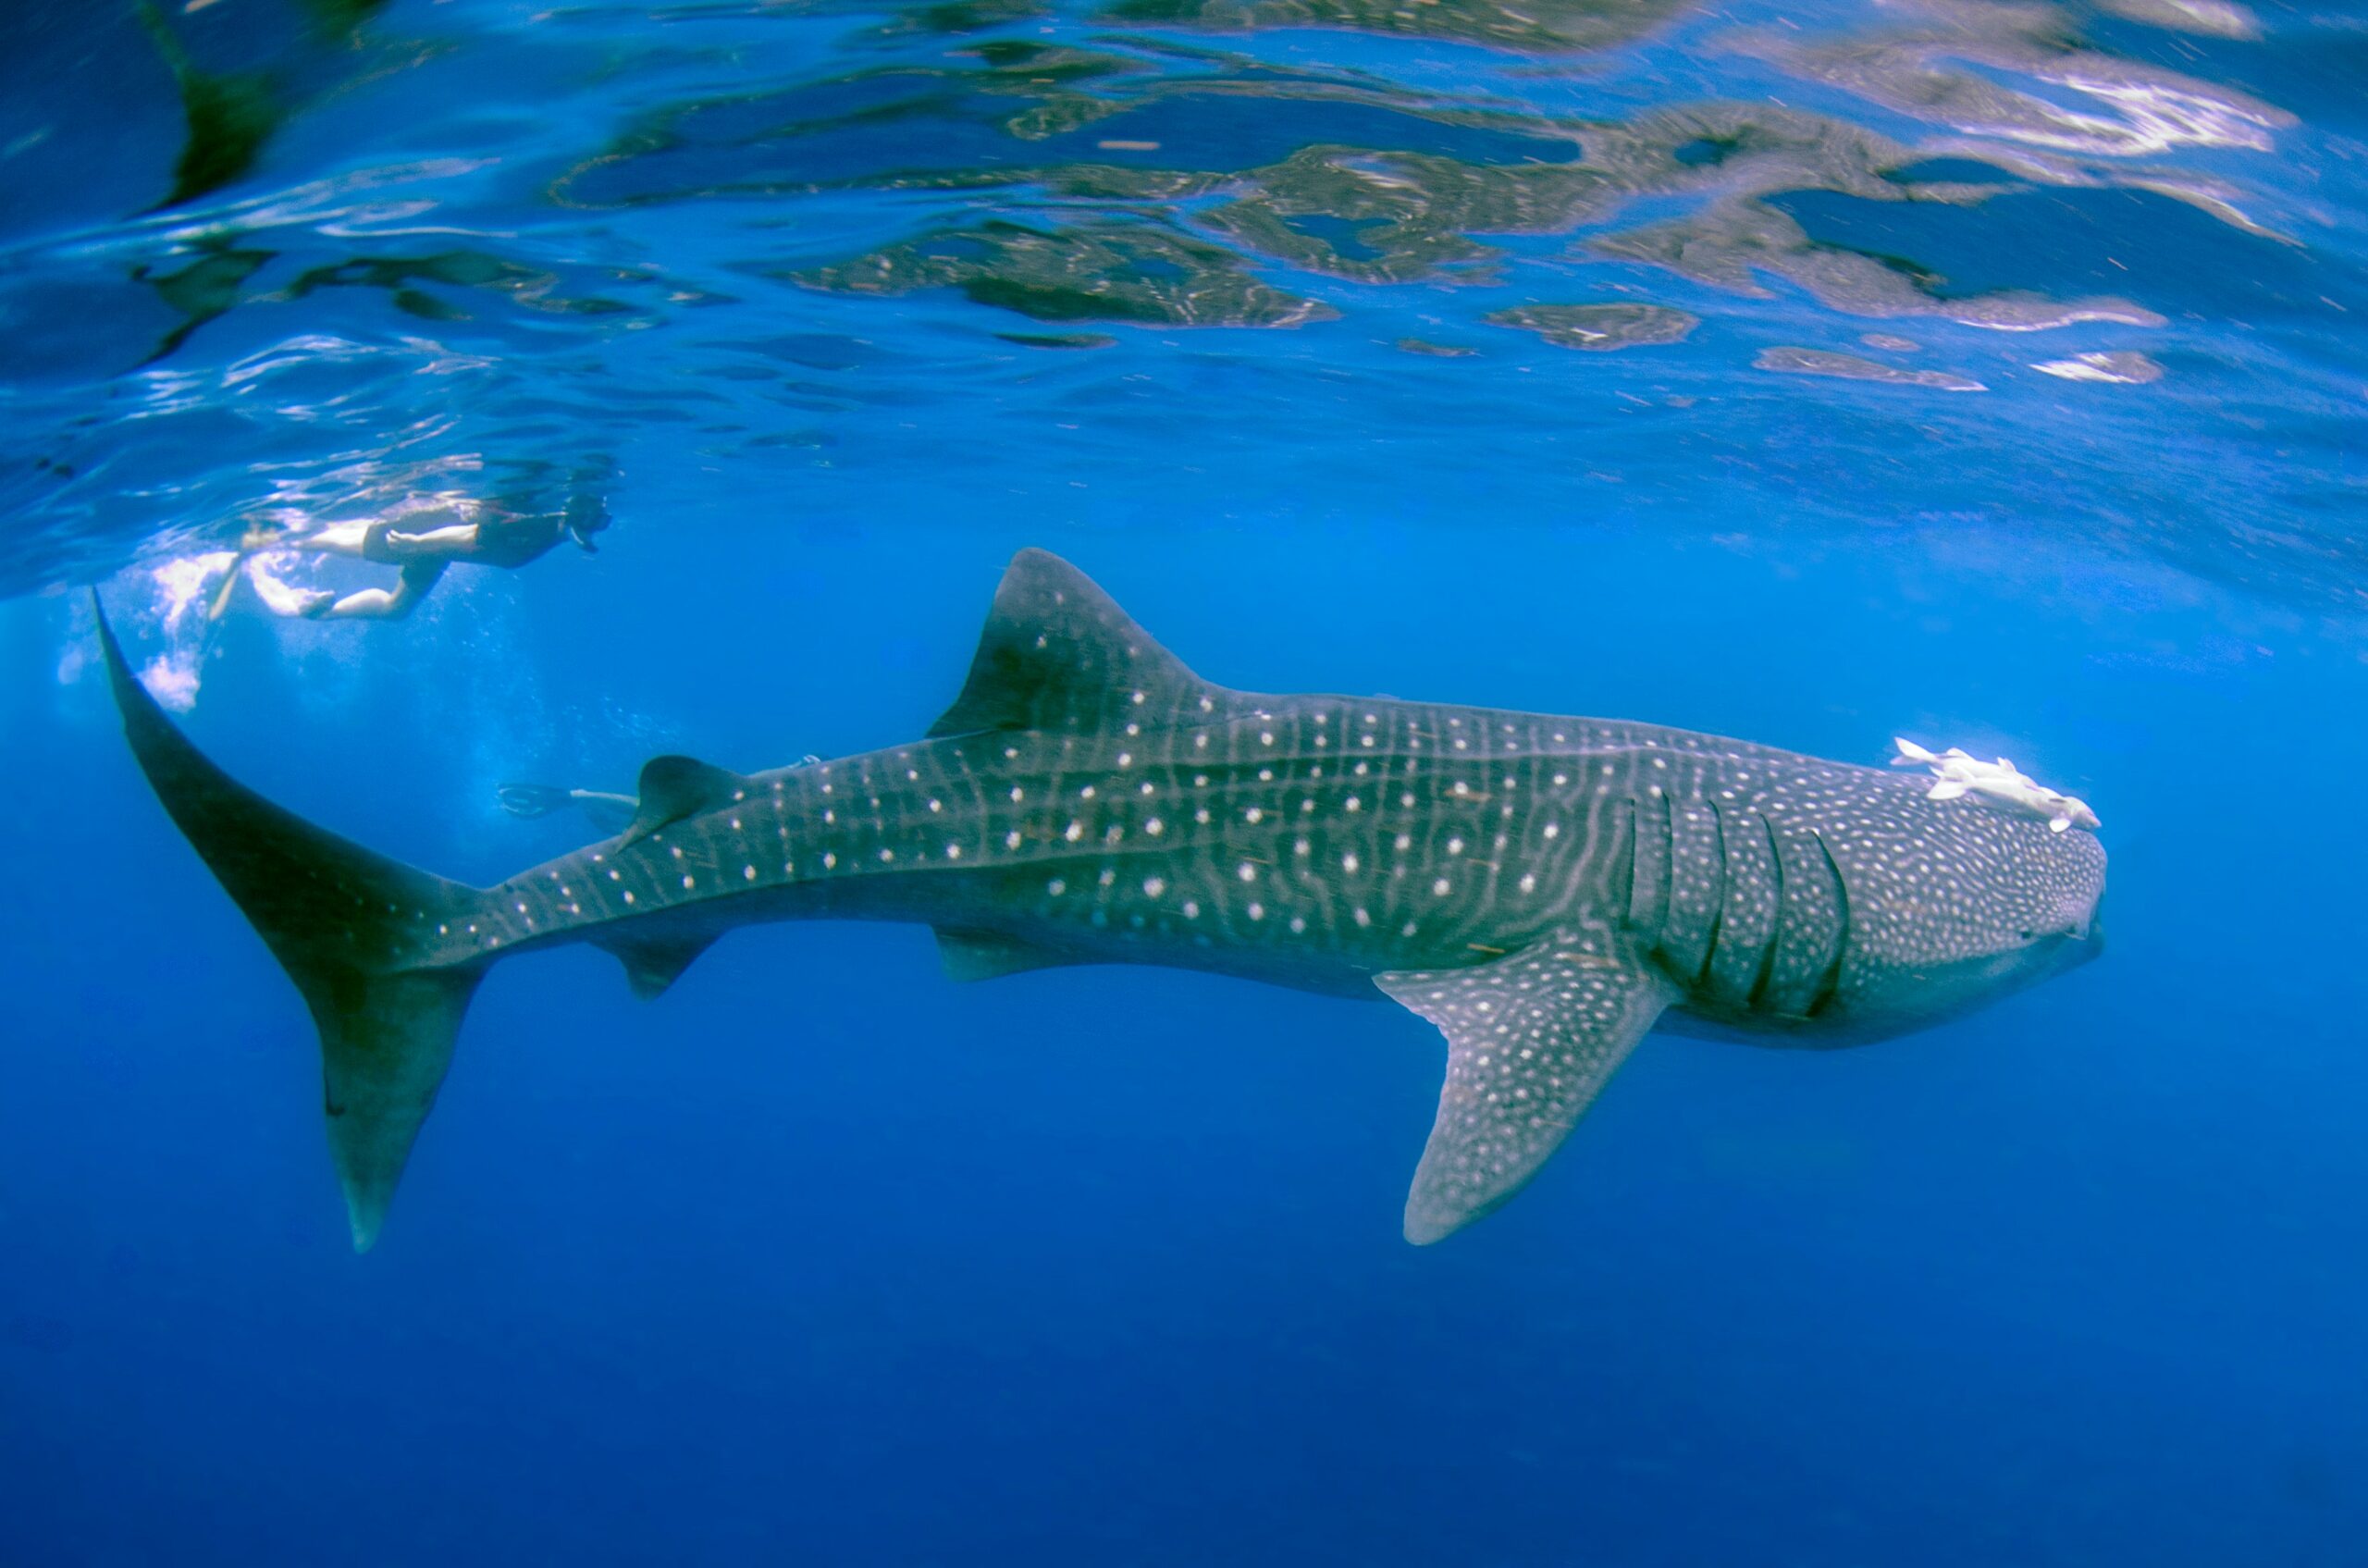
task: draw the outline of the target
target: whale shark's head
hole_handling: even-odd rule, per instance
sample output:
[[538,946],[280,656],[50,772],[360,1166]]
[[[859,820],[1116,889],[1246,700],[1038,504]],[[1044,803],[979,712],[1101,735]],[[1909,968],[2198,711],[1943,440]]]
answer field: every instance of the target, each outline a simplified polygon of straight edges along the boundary
[[2102,906],[2106,857],[2096,838],[2087,832],[2051,832],[2045,823],[1975,805],[1952,809],[1942,830],[1869,841],[1840,869],[1852,902],[1850,948],[1829,1021],[1838,1031],[1863,1039],[1923,1028],[2087,962],[2103,952]]

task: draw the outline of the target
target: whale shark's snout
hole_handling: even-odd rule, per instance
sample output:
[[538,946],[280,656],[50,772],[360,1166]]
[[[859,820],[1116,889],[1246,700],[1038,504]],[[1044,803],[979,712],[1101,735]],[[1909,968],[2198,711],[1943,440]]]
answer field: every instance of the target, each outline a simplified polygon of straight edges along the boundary
[[[1925,830],[1861,839],[1844,870],[1845,883],[1859,915],[1842,991],[1816,1032],[1844,1043],[1928,1027],[2084,964],[2101,956],[2106,856],[2094,836],[2087,832],[2051,833],[2043,823],[2008,818],[1992,821],[1997,831],[1979,839],[1959,835],[1945,841]],[[1935,809],[1988,811],[1952,801]]]

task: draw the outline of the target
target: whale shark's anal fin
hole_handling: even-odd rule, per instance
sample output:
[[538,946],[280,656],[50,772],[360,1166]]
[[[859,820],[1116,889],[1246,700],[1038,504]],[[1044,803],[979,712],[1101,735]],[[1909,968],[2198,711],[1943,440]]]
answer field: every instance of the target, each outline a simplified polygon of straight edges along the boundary
[[1243,695],[1202,680],[1135,623],[1099,586],[1059,557],[1032,548],[1016,555],[1001,581],[962,693],[928,733],[933,738],[993,730],[1097,730],[1133,721],[1148,727],[1181,718],[1206,718],[1243,702]]
[[678,939],[599,940],[595,943],[619,958],[635,997],[649,1001],[665,993],[716,940],[714,935],[705,934]]
[[1387,972],[1374,977],[1381,991],[1438,1026],[1449,1043],[1448,1068],[1434,1127],[1410,1191],[1404,1217],[1404,1236],[1418,1245],[1437,1241],[1505,1203],[1540,1169],[1673,997],[1673,989],[1639,955],[1609,937],[1568,935],[1553,939],[1486,964],[1450,970]]
[[676,821],[723,806],[745,796],[750,786],[746,777],[697,759],[679,755],[661,755],[646,762],[638,778],[636,809],[620,842],[628,846]]
[[374,1242],[410,1152],[449,1067],[455,1037],[486,962],[432,967],[416,960],[427,932],[470,915],[482,898],[478,892],[381,857],[304,821],[241,785],[209,760],[178,730],[133,674],[102,611],[98,627],[114,693],[133,754],[168,813],[294,982],[315,1019],[321,1040],[327,1131],[358,1251]]

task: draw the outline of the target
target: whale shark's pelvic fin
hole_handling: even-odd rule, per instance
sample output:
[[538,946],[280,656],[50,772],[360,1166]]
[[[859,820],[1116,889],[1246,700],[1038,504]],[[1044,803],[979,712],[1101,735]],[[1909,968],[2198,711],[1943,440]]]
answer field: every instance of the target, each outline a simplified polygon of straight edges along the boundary
[[1415,1244],[1434,1243],[1505,1203],[1537,1172],[1673,997],[1672,989],[1638,954],[1601,936],[1562,936],[1482,965],[1450,970],[1388,972],[1374,977],[1383,992],[1438,1026],[1449,1043],[1448,1068],[1436,1121],[1410,1191],[1404,1217],[1404,1237]]
[[747,778],[717,766],[680,755],[661,755],[645,763],[638,779],[636,812],[620,840],[621,846],[635,844],[677,821],[724,806],[745,796],[750,786]]
[[1072,965],[1081,961],[1065,953],[985,931],[940,926],[934,929],[943,971],[947,978],[957,982],[982,981],[1031,970]]
[[1143,630],[1094,583],[1061,559],[1039,549],[1021,550],[1005,570],[961,695],[928,732],[931,738],[997,730],[1097,731],[1133,722],[1148,727],[1228,711],[1244,701],[1244,696],[1202,680]]
[[358,1252],[373,1244],[415,1138],[445,1076],[461,1020],[486,964],[424,969],[404,959],[422,930],[465,917],[481,900],[476,891],[386,858],[302,820],[230,779],[185,738],[133,675],[102,610],[98,624],[112,686],[132,751],[166,810],[292,979],[314,1016],[322,1044],[327,1127]]

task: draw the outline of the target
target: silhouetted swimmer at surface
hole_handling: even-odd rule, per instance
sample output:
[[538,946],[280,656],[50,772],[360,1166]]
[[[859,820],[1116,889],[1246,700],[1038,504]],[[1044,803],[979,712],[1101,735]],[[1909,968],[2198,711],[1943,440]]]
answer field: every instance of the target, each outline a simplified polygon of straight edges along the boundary
[[[396,587],[364,589],[340,596],[327,589],[297,589],[256,570],[249,572],[264,605],[277,614],[292,618],[398,620],[409,615],[455,562],[506,568],[526,566],[569,538],[587,553],[598,553],[592,537],[610,525],[604,501],[597,495],[580,489],[557,512],[522,513],[492,502],[474,520],[461,522],[459,512],[424,512],[420,519],[435,525],[403,529],[386,520],[336,522],[303,535],[250,534],[240,546],[243,553],[283,549],[349,556],[401,568]],[[216,599],[209,619],[218,619],[228,604],[228,591]]]
[[[632,795],[527,783],[506,783],[497,785],[497,797],[503,809],[515,817],[536,819],[573,805],[596,830],[614,835],[624,833],[640,807],[637,796]],[[809,753],[787,766],[793,770],[817,765],[821,759]]]
[[497,797],[505,811],[521,818],[540,818],[569,806],[576,807],[595,830],[613,835],[623,833],[639,807],[636,796],[536,784],[506,783],[497,785]]

